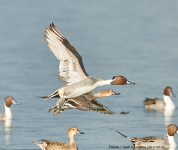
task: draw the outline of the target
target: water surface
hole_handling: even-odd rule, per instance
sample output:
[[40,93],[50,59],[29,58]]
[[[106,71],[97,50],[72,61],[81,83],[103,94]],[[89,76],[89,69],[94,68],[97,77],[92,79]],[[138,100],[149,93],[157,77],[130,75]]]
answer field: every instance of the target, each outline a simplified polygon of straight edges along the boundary
[[[165,116],[165,113],[160,111],[146,111],[143,106],[143,100],[147,97],[155,97],[162,98],[163,90],[166,86],[172,86],[174,94],[178,96],[178,80],[177,76],[178,72],[177,65],[178,67],[178,1],[156,1],[152,0],[148,1],[110,1],[106,0],[90,1],[25,1],[20,0],[16,1],[2,1],[0,7],[0,46],[1,50],[0,61],[1,66],[0,69],[1,96],[0,112],[4,111],[3,99],[9,95],[13,96],[16,101],[21,102],[21,105],[11,107],[13,115],[13,120],[8,122],[0,121],[0,149],[19,150],[23,149],[34,150],[40,148],[31,142],[43,139],[68,142],[67,131],[69,127],[75,126],[81,131],[85,133],[84,135],[76,135],[75,137],[78,148],[87,150],[92,149],[98,150],[111,149],[109,146],[119,146],[119,149],[127,149],[122,146],[133,146],[130,142],[115,131],[117,130],[126,135],[132,137],[141,137],[150,135],[160,136],[166,138],[165,129],[170,122],[178,125],[177,108],[170,116]],[[97,88],[95,91],[99,91],[107,88],[111,88],[116,92],[120,92],[121,95],[97,99],[111,110],[116,112],[129,111],[129,115],[106,115],[90,111],[66,110],[57,117],[46,111],[56,102],[57,99],[51,99],[44,101],[36,97],[50,94],[65,83],[58,79],[58,68],[59,62],[48,48],[44,39],[44,30],[52,21],[58,29],[82,55],[85,67],[89,75],[104,78],[111,78],[115,75],[123,75],[129,80],[137,84],[133,86],[112,86],[110,85]],[[176,106],[178,106],[177,98],[172,97]],[[178,144],[178,136],[175,134],[175,140]]]

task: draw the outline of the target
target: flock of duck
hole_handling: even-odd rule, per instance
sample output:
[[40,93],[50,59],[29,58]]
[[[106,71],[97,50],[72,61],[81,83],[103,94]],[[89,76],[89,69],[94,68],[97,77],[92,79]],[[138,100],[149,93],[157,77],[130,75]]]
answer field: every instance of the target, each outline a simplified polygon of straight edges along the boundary
[[[78,52],[68,41],[57,29],[52,22],[49,27],[46,27],[45,32],[45,39],[49,48],[60,62],[59,69],[60,74],[58,75],[60,80],[67,82],[64,85],[48,96],[39,97],[45,100],[49,98],[60,98],[47,112],[54,110],[54,114],[59,114],[66,109],[90,110],[102,113],[109,114],[117,114],[124,115],[129,112],[123,112],[117,113],[110,110],[106,107],[96,100],[97,98],[115,95],[119,95],[121,93],[117,93],[110,89],[106,89],[102,91],[95,93],[91,93],[97,87],[109,84],[116,85],[125,85],[127,84],[132,85],[136,84],[129,81],[123,76],[115,76],[110,79],[105,79],[89,76],[85,70],[83,63],[82,58]],[[160,137],[155,137],[149,136],[141,138],[134,138],[128,137],[124,135],[118,131],[117,132],[131,141],[134,147],[147,147],[151,146],[160,147],[175,147],[177,146],[174,140],[174,134],[178,133],[178,127],[173,124],[169,124],[166,130],[167,136],[167,140]],[[69,144],[63,142],[43,140],[41,143],[33,142],[33,143],[38,145],[42,150],[76,150],[78,149],[74,139],[74,134],[85,134],[79,131],[76,127],[70,127],[68,130]],[[158,98],[150,99],[147,98],[144,102],[146,109],[162,110],[171,109],[175,109],[175,106],[169,96],[174,95],[171,87],[166,87],[164,90],[163,100],[157,99]],[[7,96],[4,101],[5,110],[5,114],[0,113],[0,119],[5,120],[12,119],[12,116],[10,108],[11,104],[20,104],[15,101],[11,96]]]

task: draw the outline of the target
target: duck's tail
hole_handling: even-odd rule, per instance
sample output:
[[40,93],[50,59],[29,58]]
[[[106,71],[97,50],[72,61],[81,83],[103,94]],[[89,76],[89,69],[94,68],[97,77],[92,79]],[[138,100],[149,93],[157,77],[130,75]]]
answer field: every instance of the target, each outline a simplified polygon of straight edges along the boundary
[[57,89],[56,91],[48,96],[40,96],[42,97],[36,96],[39,98],[43,98],[45,100],[49,98],[60,98],[58,91]]
[[118,131],[117,132],[126,138],[130,140],[133,138],[127,137],[127,136],[123,134]]

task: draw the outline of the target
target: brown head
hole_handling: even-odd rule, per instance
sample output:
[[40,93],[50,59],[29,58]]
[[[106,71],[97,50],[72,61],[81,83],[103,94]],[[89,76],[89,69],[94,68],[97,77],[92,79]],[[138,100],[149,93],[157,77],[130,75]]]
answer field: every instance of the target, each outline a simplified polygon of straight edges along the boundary
[[173,95],[175,98],[175,96],[172,91],[172,88],[168,86],[164,89],[164,93],[163,94],[167,96],[169,96]]
[[76,127],[70,127],[68,130],[68,135],[69,137],[73,137],[75,134],[84,134],[84,133],[79,131]]
[[173,124],[169,124],[167,127],[167,134],[170,136],[175,136],[173,135],[178,133],[178,127],[177,126]]
[[100,96],[98,97],[104,97],[114,95],[119,95],[121,93],[117,93],[115,92],[111,89],[107,89],[103,90],[99,92],[100,94],[99,93]]
[[19,104],[21,103],[17,103],[13,98],[14,97],[8,96],[7,96],[4,101],[6,106],[6,107],[10,107],[11,104]]
[[113,82],[112,80],[111,84],[118,85],[122,85],[129,84],[134,85],[135,83],[129,81],[123,76],[115,76],[112,78]]

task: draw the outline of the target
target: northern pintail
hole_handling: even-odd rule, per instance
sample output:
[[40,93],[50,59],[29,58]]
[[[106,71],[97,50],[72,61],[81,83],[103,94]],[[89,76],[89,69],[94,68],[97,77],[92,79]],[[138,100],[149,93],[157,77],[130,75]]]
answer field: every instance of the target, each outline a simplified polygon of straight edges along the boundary
[[70,127],[68,130],[69,144],[63,142],[55,141],[42,140],[42,143],[33,142],[33,143],[38,145],[42,150],[77,150],[78,148],[75,142],[74,137],[75,134],[84,134],[84,133],[79,131],[76,127]]
[[146,98],[146,100],[144,100],[144,104],[146,108],[146,109],[161,110],[166,109],[164,110],[169,109],[175,109],[175,106],[170,97],[171,95],[175,96],[172,91],[172,88],[168,86],[164,89],[163,98],[164,100],[156,98],[150,99],[151,98]]
[[59,114],[66,109],[76,109],[85,111],[90,110],[91,110],[102,113],[107,114],[125,114],[129,113],[127,112],[116,113],[110,110],[99,102],[94,99],[96,99],[100,97],[105,97],[113,95],[118,95],[121,93],[117,93],[110,89],[106,89],[99,92],[95,93],[90,92],[84,95],[80,96],[76,98],[71,99],[67,99],[62,110],[61,110],[57,107],[59,106],[61,101],[60,100],[56,102],[56,103],[53,107],[48,110],[49,113],[51,110],[55,109],[57,110],[54,110],[54,114]]
[[60,62],[59,69],[60,74],[58,75],[60,80],[68,82],[65,85],[55,91],[55,92],[48,96],[42,97],[45,99],[58,96],[62,99],[62,103],[63,105],[65,100],[71,98],[75,98],[82,95],[90,92],[96,88],[100,86],[106,85],[109,84],[115,85],[136,84],[128,81],[125,77],[121,76],[115,76],[111,79],[103,79],[95,77],[89,76],[85,70],[83,63],[82,58],[78,52],[68,41],[57,29],[54,25],[53,23],[49,25],[51,26],[50,27],[46,27],[45,32],[45,39],[49,48]]
[[11,104],[15,104],[19,105],[21,103],[17,103],[13,98],[14,97],[8,96],[4,99],[4,101],[5,113],[3,114],[4,113],[0,113],[0,120],[5,120],[12,119],[12,114],[10,108]]
[[177,134],[178,132],[178,128],[177,126],[173,124],[169,124],[167,127],[166,131],[167,135],[167,139],[164,139],[160,137],[147,136],[142,138],[134,138],[128,137],[117,131],[117,132],[131,141],[134,146],[134,147],[145,148],[151,148],[156,147],[158,148],[167,147],[165,148],[170,147],[177,147],[177,146],[174,139],[174,134]]

